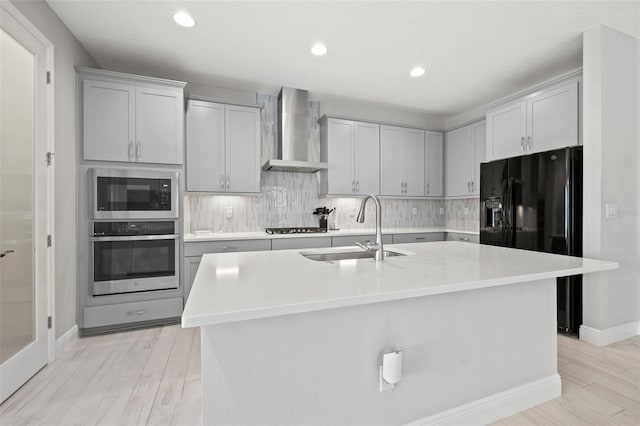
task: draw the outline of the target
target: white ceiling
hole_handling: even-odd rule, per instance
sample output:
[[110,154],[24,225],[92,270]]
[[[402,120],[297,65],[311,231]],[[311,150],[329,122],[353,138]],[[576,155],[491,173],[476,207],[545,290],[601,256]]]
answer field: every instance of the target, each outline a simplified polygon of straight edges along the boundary
[[[640,38],[640,1],[492,1],[331,1],[147,1],[47,0],[50,5],[102,68],[275,94],[280,85],[307,89],[316,100],[345,97],[410,108],[428,115],[447,116],[468,110],[582,66],[582,32],[601,23]],[[178,27],[171,17],[178,10],[188,11],[196,20],[196,27],[189,29]],[[313,57],[308,50],[317,40],[326,43],[330,52],[324,57]],[[415,64],[428,67],[428,75],[418,79],[409,77],[408,72]]]

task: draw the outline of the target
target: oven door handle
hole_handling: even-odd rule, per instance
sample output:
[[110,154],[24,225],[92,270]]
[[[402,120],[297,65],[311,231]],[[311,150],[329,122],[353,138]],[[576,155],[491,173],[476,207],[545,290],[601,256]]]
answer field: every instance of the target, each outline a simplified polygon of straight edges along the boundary
[[167,240],[174,239],[174,240],[179,238],[179,234],[168,234],[166,235],[150,235],[128,236],[110,236],[90,237],[90,241],[136,241],[159,240]]

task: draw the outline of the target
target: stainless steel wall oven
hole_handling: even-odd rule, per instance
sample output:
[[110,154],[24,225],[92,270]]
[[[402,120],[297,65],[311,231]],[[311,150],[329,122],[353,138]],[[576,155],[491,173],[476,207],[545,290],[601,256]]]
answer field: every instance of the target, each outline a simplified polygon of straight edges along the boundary
[[93,222],[93,235],[90,239],[91,245],[91,274],[92,294],[95,296],[157,290],[177,289],[179,285],[179,235],[175,232],[179,223],[175,221],[143,221]]

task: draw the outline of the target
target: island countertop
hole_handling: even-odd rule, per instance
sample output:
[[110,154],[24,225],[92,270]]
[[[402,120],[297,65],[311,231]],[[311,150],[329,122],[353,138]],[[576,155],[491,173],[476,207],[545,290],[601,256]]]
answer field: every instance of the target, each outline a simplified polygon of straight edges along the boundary
[[[614,269],[618,268],[618,263],[605,261],[476,244],[451,241],[394,245],[385,245],[385,250],[391,249],[407,255],[386,258],[381,263],[370,259],[346,260],[332,263],[310,260],[300,255],[301,250],[204,254],[182,316],[182,327],[195,327],[366,304],[485,288]],[[347,251],[353,248],[305,250],[301,251]]]

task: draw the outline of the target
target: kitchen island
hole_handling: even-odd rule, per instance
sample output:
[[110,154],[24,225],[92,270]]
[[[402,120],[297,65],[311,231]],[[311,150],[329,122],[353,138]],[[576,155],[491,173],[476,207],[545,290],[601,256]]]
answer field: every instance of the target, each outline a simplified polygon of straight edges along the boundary
[[[378,424],[481,423],[498,419],[560,395],[561,388],[556,359],[556,277],[614,269],[617,263],[457,242],[433,242],[384,247],[404,254],[376,262],[372,259],[345,260],[328,263],[303,258],[299,250],[204,255],[182,317],[183,327],[202,327],[203,420],[205,424]],[[380,392],[379,367],[383,353],[403,350],[402,378],[393,390]]]

